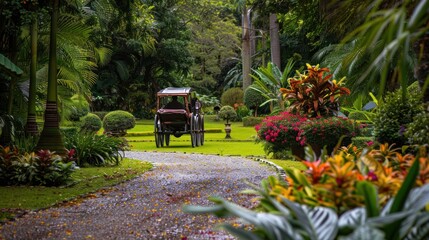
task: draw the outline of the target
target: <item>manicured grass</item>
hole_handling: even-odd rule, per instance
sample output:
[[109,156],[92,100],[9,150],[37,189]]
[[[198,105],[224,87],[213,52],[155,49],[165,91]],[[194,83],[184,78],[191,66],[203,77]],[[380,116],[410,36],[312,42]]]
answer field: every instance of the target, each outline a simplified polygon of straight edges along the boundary
[[290,168],[296,168],[300,170],[305,170],[307,169],[305,165],[301,162],[299,161],[289,160],[285,160],[269,159],[269,161],[270,161],[283,168],[283,169]]
[[155,142],[130,142],[131,148],[137,151],[146,151],[169,152],[174,152],[197,153],[205,154],[224,155],[251,156],[256,156],[265,157],[265,154],[261,145],[253,142],[228,142],[206,141],[203,146],[192,148],[190,141],[171,141],[169,147],[156,148]]
[[152,168],[151,164],[149,163],[137,160],[124,159],[119,166],[101,167],[92,167],[80,168],[71,175],[76,183],[68,187],[54,187],[32,186],[16,186],[0,187],[0,209],[12,208],[29,209],[36,209],[45,208],[75,197],[93,192],[105,187],[108,187],[133,178],[138,175],[142,174]]
[[[243,127],[241,122],[233,122],[232,125],[231,139],[229,140],[225,139],[224,122],[214,120],[214,116],[205,116],[205,130],[207,131],[204,136],[205,138],[205,143],[203,146],[192,148],[190,141],[190,134],[185,134],[177,138],[172,135],[170,145],[169,147],[156,148],[154,140],[153,127],[153,120],[141,120],[137,121],[136,127],[128,131],[127,132],[131,135],[127,137],[132,150],[141,151],[178,152],[197,153],[223,155],[237,155],[246,156],[250,155],[265,156],[262,145],[254,142],[256,134],[254,127]],[[141,134],[138,136],[134,136],[139,133]]]

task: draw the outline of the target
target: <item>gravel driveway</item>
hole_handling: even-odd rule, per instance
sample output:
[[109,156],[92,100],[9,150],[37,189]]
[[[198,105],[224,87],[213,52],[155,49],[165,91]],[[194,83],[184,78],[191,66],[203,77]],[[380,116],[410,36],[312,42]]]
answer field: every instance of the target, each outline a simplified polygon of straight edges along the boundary
[[127,157],[149,161],[154,163],[155,169],[137,178],[104,191],[99,192],[79,203],[67,205],[29,213],[18,219],[0,227],[0,239],[56,239],[229,239],[233,237],[223,232],[215,230],[215,226],[222,220],[212,216],[200,215],[191,215],[183,213],[181,209],[184,204],[201,205],[207,205],[211,203],[206,198],[214,195],[222,197],[244,206],[250,206],[250,196],[240,195],[240,191],[247,188],[244,179],[257,184],[265,177],[276,174],[275,169],[265,164],[255,161],[238,157],[227,157],[207,155],[171,153],[126,152]]

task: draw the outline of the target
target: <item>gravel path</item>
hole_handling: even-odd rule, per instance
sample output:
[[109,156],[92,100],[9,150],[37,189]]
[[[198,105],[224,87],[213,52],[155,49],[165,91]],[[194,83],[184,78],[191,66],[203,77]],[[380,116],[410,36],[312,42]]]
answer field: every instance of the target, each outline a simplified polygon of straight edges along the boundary
[[240,191],[247,188],[244,179],[257,184],[265,177],[276,174],[275,169],[259,162],[237,157],[228,157],[193,154],[139,152],[126,152],[127,157],[149,161],[154,163],[155,169],[137,178],[104,191],[99,192],[81,202],[29,213],[18,219],[0,227],[0,239],[56,239],[229,239],[233,237],[223,232],[215,230],[215,226],[223,220],[211,216],[186,214],[181,211],[183,204],[202,205],[210,204],[207,198],[214,195],[222,197],[244,206],[250,206],[250,196],[240,195]]

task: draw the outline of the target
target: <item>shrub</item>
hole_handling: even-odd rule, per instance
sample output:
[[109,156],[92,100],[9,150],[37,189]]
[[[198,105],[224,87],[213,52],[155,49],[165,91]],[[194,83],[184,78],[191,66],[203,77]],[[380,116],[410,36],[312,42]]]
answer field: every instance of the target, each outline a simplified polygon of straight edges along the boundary
[[219,117],[224,120],[226,120],[226,123],[229,123],[230,119],[231,121],[233,120],[237,117],[237,113],[236,112],[232,106],[226,105],[221,108],[219,112]]
[[244,94],[242,89],[240,88],[230,88],[223,93],[221,97],[221,103],[224,107],[225,105],[234,106],[234,104],[238,104],[243,103],[243,98]]
[[346,87],[342,87],[344,78],[337,82],[336,80],[331,80],[332,75],[325,75],[326,72],[330,72],[328,68],[319,68],[319,65],[313,66],[307,64],[307,72],[303,74],[300,74],[294,78],[289,78],[290,88],[281,88],[280,90],[286,100],[290,101],[290,105],[287,110],[296,114],[302,114],[309,117],[324,116],[333,116],[339,109],[339,98],[343,95],[350,94],[350,90]]
[[[331,170],[330,163],[323,163],[319,161],[307,163],[311,166],[306,174],[310,179],[303,175],[287,178],[295,183],[288,186],[284,185],[282,181],[273,176],[263,180],[259,188],[253,184],[247,192],[257,195],[260,204],[258,208],[250,210],[239,205],[217,197],[209,198],[216,205],[212,206],[184,206],[184,212],[199,214],[205,214],[209,213],[222,218],[239,217],[241,221],[250,224],[250,229],[247,224],[232,225],[225,223],[219,226],[241,239],[325,239],[329,240],[338,239],[426,239],[429,214],[427,210],[429,185],[425,185],[413,189],[413,183],[418,177],[419,161],[414,161],[403,183],[394,187],[400,189],[397,194],[389,193],[390,197],[395,200],[381,207],[379,203],[379,194],[385,190],[385,186],[376,188],[374,177],[371,172],[360,180],[349,182],[354,178],[362,175],[343,171],[351,169],[348,161],[341,169],[335,168]],[[316,204],[326,205],[325,198],[317,196],[317,190],[313,186],[314,175],[321,182],[329,181],[319,189],[322,195],[330,195],[339,200],[341,204],[345,202],[358,202],[360,206],[340,213],[333,210],[336,206],[312,206]],[[338,189],[334,192],[329,187],[336,184]],[[291,169],[293,176],[300,173],[295,169]],[[321,177],[321,171],[326,173],[327,178]],[[334,176],[342,176],[333,180],[330,173]],[[315,194],[309,199],[305,198],[310,194]],[[334,161],[335,167],[339,161]],[[355,188],[351,192],[348,188]],[[294,184],[299,181],[299,185]]]
[[255,126],[261,123],[264,118],[262,117],[257,117],[247,116],[249,117],[245,117],[242,119],[243,125],[244,127]]
[[330,153],[336,145],[341,137],[343,136],[345,137],[340,144],[344,145],[349,145],[351,142],[351,138],[357,136],[359,133],[359,128],[355,121],[344,118],[338,117],[329,117],[325,118],[320,118],[310,119],[304,122],[300,127],[300,131],[297,138],[300,142],[301,146],[308,144],[312,146],[315,151],[315,147],[323,148],[325,145]]
[[298,135],[300,131],[300,127],[303,122],[307,120],[307,118],[299,115],[292,114],[288,112],[283,112],[280,114],[275,116],[271,116],[267,117],[263,120],[261,124],[255,126],[256,131],[258,136],[257,141],[262,141],[264,144],[264,149],[267,154],[274,153],[272,154],[282,153],[286,149],[301,145],[298,139]]
[[250,109],[254,110],[255,116],[259,115],[258,114],[258,110],[260,105],[266,101],[266,98],[259,92],[250,87],[246,89],[244,93],[244,104]]
[[87,115],[82,118],[82,120],[81,131],[96,132],[101,129],[102,125],[102,121],[101,120],[97,115],[90,113],[87,114]]
[[67,149],[75,149],[75,154],[76,162],[79,166],[92,165],[96,166],[110,164],[119,164],[122,159],[123,158],[121,154],[123,143],[122,139],[114,137],[110,137],[105,135],[98,135],[90,133],[82,133],[80,134],[75,134],[65,139],[65,145]]
[[63,139],[66,139],[78,133],[78,128],[76,127],[60,127],[60,131],[63,137]]
[[91,112],[96,115],[102,120],[104,119],[104,117],[110,112],[102,111],[99,111],[95,112]]
[[4,147],[0,146],[0,185],[33,185],[56,186],[63,185],[71,181],[71,174],[74,169],[74,162],[70,161],[65,163],[60,156],[53,153],[48,150],[41,150],[36,153],[24,154],[20,154],[17,148]]
[[214,107],[220,105],[220,100],[219,102],[218,98],[210,96],[197,94],[197,96],[198,100],[202,103],[203,111],[206,114],[214,114]]
[[394,92],[387,93],[384,102],[380,103],[374,119],[374,132],[376,140],[381,143],[387,143],[392,144],[394,143],[398,146],[402,146],[406,144],[408,139],[404,134],[407,129],[407,125],[411,123],[416,115],[422,111],[421,92],[418,88],[418,84],[414,83],[408,89],[407,100],[403,101],[401,92],[401,88]]
[[246,106],[241,104],[241,105],[236,104],[237,107],[235,108],[236,110],[237,116],[235,120],[238,121],[242,121],[243,118],[251,115],[251,110],[249,110]]
[[407,126],[407,130],[405,133],[405,135],[408,139],[411,144],[416,144],[420,145],[427,144],[429,143],[429,112],[422,111],[416,115],[411,123]]
[[113,111],[108,113],[104,118],[103,121],[103,125],[105,132],[111,133],[111,134],[119,136],[123,136],[126,134],[126,130],[133,128],[134,128],[135,124],[135,120],[134,116],[130,113],[125,111],[119,110],[115,111]]
[[71,99],[72,103],[69,107],[71,108],[68,117],[71,121],[79,121],[80,117],[82,117],[88,114],[89,112],[89,104],[84,98],[77,95],[74,95]]
[[300,115],[296,115],[288,112],[284,112],[279,115],[274,116],[270,116],[264,119],[261,124],[255,127],[258,137],[257,141],[262,141],[264,144],[264,149],[267,154],[272,153],[277,156],[283,155],[284,151],[289,148],[292,149],[298,147],[302,147],[308,144],[312,146],[318,156],[325,145],[330,152],[334,148],[342,136],[347,137],[347,141],[343,139],[342,145],[346,145],[351,143],[351,137],[357,135],[359,130],[354,121],[343,118],[336,117],[320,118],[307,118]]

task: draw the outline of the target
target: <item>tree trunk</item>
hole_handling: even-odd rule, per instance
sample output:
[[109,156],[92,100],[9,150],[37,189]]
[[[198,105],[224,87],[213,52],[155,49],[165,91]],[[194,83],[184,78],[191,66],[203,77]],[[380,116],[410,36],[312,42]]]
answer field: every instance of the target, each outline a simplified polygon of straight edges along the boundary
[[251,84],[250,69],[251,71],[251,60],[250,27],[250,9],[244,6],[243,8],[242,19],[242,29],[243,27],[242,34],[242,65],[243,87],[243,91],[245,91]]
[[29,90],[28,109],[27,120],[25,128],[26,134],[31,135],[36,135],[39,133],[36,121],[36,86],[37,56],[37,50],[38,28],[38,22],[37,17],[32,18],[31,33],[31,58],[30,71]]
[[57,76],[56,37],[58,26],[59,0],[53,0],[52,3],[51,26],[50,35],[49,58],[48,83],[47,99],[44,119],[45,118],[43,130],[36,148],[38,150],[42,149],[46,149],[57,152],[57,154],[64,155],[66,151],[62,137],[60,133],[59,124],[59,118],[57,100]]
[[270,14],[270,37],[271,57],[271,61],[279,68],[281,68],[280,46],[279,31],[279,27],[276,14]]

